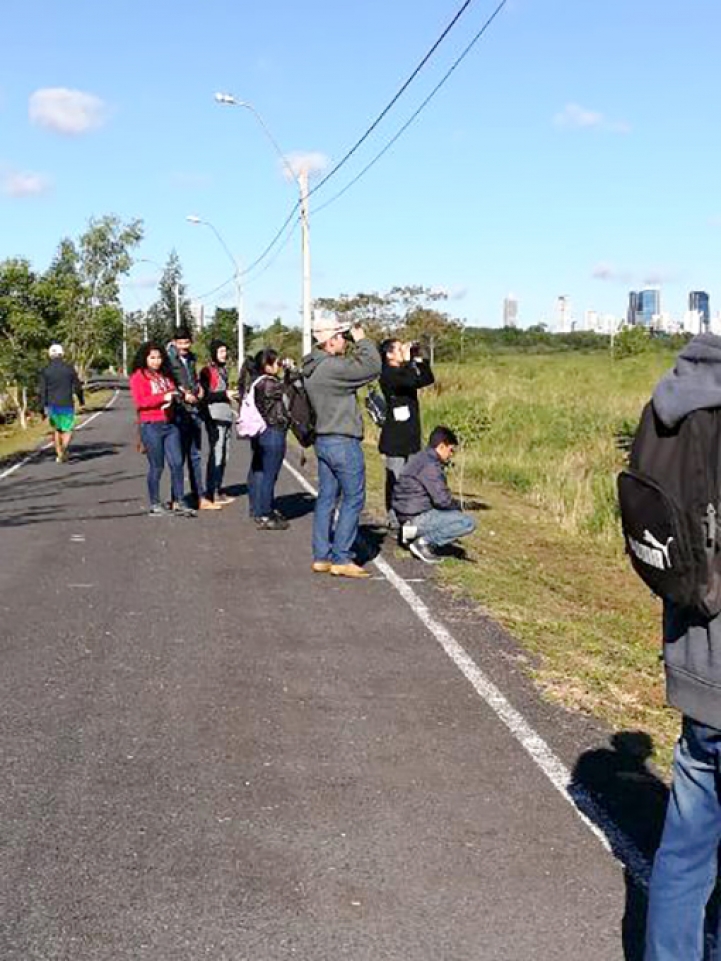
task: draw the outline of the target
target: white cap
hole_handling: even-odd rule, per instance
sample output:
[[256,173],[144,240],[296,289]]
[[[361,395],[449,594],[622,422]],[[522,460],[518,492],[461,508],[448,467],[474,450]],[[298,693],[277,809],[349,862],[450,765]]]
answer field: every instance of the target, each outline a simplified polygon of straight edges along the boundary
[[338,334],[348,331],[351,325],[347,322],[341,322],[334,313],[323,310],[316,310],[314,313],[312,328],[313,335],[318,343],[322,344]]
[[55,358],[62,357],[64,353],[63,346],[57,343],[55,343],[50,346],[49,351],[48,351],[50,358]]

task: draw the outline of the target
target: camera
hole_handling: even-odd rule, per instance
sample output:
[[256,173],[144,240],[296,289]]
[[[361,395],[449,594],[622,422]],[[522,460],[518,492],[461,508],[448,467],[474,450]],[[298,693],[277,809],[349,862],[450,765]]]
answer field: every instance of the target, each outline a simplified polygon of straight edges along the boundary
[[410,343],[409,348],[409,355],[411,360],[416,359],[421,355],[422,348],[419,342],[415,341]]

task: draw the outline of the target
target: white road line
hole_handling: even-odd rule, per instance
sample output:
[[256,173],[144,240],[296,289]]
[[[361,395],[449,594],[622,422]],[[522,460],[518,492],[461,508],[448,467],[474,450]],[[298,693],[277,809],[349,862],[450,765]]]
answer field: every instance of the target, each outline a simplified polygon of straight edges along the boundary
[[[609,851],[624,864],[636,883],[643,888],[647,888],[650,874],[650,864],[634,843],[598,805],[591,794],[583,787],[573,782],[570,771],[544,740],[512,705],[496,685],[488,678],[444,625],[437,620],[412,587],[400,577],[383,557],[378,555],[373,562],[391,586],[396,590],[485,702],[489,706],[577,815]],[[283,463],[305,491],[317,497],[317,489],[287,460]]]
[[[16,464],[0,473],[0,480],[5,479],[39,456],[42,452],[52,447],[52,442],[46,442],[27,455]],[[116,390],[111,398],[104,406],[101,410],[91,415],[77,426],[76,430],[81,430],[93,421],[105,411],[112,407],[119,394],[119,390]]]

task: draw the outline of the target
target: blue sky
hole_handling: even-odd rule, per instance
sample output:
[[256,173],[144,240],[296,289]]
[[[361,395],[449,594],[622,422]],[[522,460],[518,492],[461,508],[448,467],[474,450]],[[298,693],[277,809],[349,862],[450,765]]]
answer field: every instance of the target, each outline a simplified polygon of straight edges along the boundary
[[[313,213],[367,163],[414,111],[487,18],[498,0],[475,0],[440,50],[355,158],[310,200],[314,297],[416,284],[446,288],[451,312],[473,324],[498,325],[505,294],[517,295],[522,325],[552,317],[556,295],[570,296],[577,317],[587,308],[623,314],[629,287],[661,282],[664,308],[680,314],[690,289],[708,289],[714,314],[721,307],[720,62],[721,4],[716,0],[512,0],[433,101],[386,156],[335,204]],[[92,0],[4,0],[0,95],[0,258],[22,255],[44,270],[62,236],[77,236],[91,216],[112,212],[145,220],[146,236],[138,256],[161,262],[177,248],[191,296],[200,296],[232,275],[232,264],[210,230],[185,222],[190,213],[212,222],[241,263],[252,263],[282,223],[298,197],[251,112],[214,104],[214,91],[227,90],[253,103],[286,153],[318,154],[337,162],[386,104],[460,6],[462,0],[365,0],[357,3],[325,1],[169,0],[100,4]],[[289,324],[299,321],[301,282],[300,237],[297,232],[262,275],[248,275],[245,298],[248,321],[263,326],[279,313]],[[153,300],[154,266],[137,263],[123,297],[131,310]],[[231,285],[206,305],[234,303]]]

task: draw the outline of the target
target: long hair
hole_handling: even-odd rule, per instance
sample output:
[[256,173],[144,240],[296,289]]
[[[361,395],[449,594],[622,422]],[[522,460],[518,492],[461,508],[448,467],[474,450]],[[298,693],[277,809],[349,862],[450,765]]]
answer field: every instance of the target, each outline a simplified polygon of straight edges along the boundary
[[137,351],[133,360],[131,374],[139,370],[143,371],[147,369],[147,359],[150,352],[157,351],[161,354],[162,361],[160,369],[160,373],[168,377],[172,377],[172,372],[167,352],[164,346],[154,341],[148,341],[141,344]]

